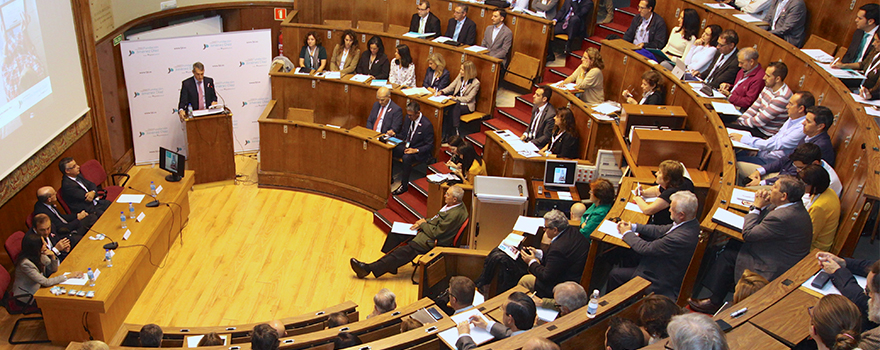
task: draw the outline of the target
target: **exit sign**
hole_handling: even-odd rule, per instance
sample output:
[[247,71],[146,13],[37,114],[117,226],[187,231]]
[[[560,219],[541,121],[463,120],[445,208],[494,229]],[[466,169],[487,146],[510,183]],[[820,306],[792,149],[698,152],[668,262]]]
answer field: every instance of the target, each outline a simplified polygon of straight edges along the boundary
[[283,21],[287,16],[287,9],[285,8],[274,8],[274,19],[277,21]]

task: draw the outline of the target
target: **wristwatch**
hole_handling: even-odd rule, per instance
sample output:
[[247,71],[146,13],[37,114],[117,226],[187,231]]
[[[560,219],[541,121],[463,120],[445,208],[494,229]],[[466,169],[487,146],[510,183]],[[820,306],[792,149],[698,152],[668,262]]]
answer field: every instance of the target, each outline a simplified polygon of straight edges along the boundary
[[749,208],[749,211],[756,210],[761,211],[762,208],[756,207],[755,205],[751,205]]

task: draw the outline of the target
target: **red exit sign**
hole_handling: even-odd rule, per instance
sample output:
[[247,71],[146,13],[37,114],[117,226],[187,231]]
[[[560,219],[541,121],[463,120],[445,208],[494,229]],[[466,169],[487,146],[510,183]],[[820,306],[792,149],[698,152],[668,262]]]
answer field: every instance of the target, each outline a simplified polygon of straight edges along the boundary
[[287,9],[285,8],[274,8],[274,19],[277,21],[283,21],[287,16]]

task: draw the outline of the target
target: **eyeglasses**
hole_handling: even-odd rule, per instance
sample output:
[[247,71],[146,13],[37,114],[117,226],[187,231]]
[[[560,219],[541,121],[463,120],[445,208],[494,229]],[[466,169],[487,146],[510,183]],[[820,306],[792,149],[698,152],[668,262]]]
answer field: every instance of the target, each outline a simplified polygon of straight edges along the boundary
[[667,340],[667,341],[664,346],[665,349],[670,350],[674,350],[674,348],[670,345],[671,341],[672,340]]

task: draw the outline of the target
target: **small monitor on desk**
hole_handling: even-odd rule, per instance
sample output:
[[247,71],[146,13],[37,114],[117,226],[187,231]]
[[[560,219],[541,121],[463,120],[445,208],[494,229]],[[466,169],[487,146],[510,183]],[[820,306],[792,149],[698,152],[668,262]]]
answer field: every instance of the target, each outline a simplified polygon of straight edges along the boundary
[[544,186],[547,191],[569,191],[571,187],[575,186],[575,181],[578,161],[563,160],[547,159],[545,165]]
[[160,168],[171,173],[171,174],[165,177],[166,181],[173,182],[178,182],[183,178],[184,174],[186,157],[180,154],[161,147],[160,148]]

